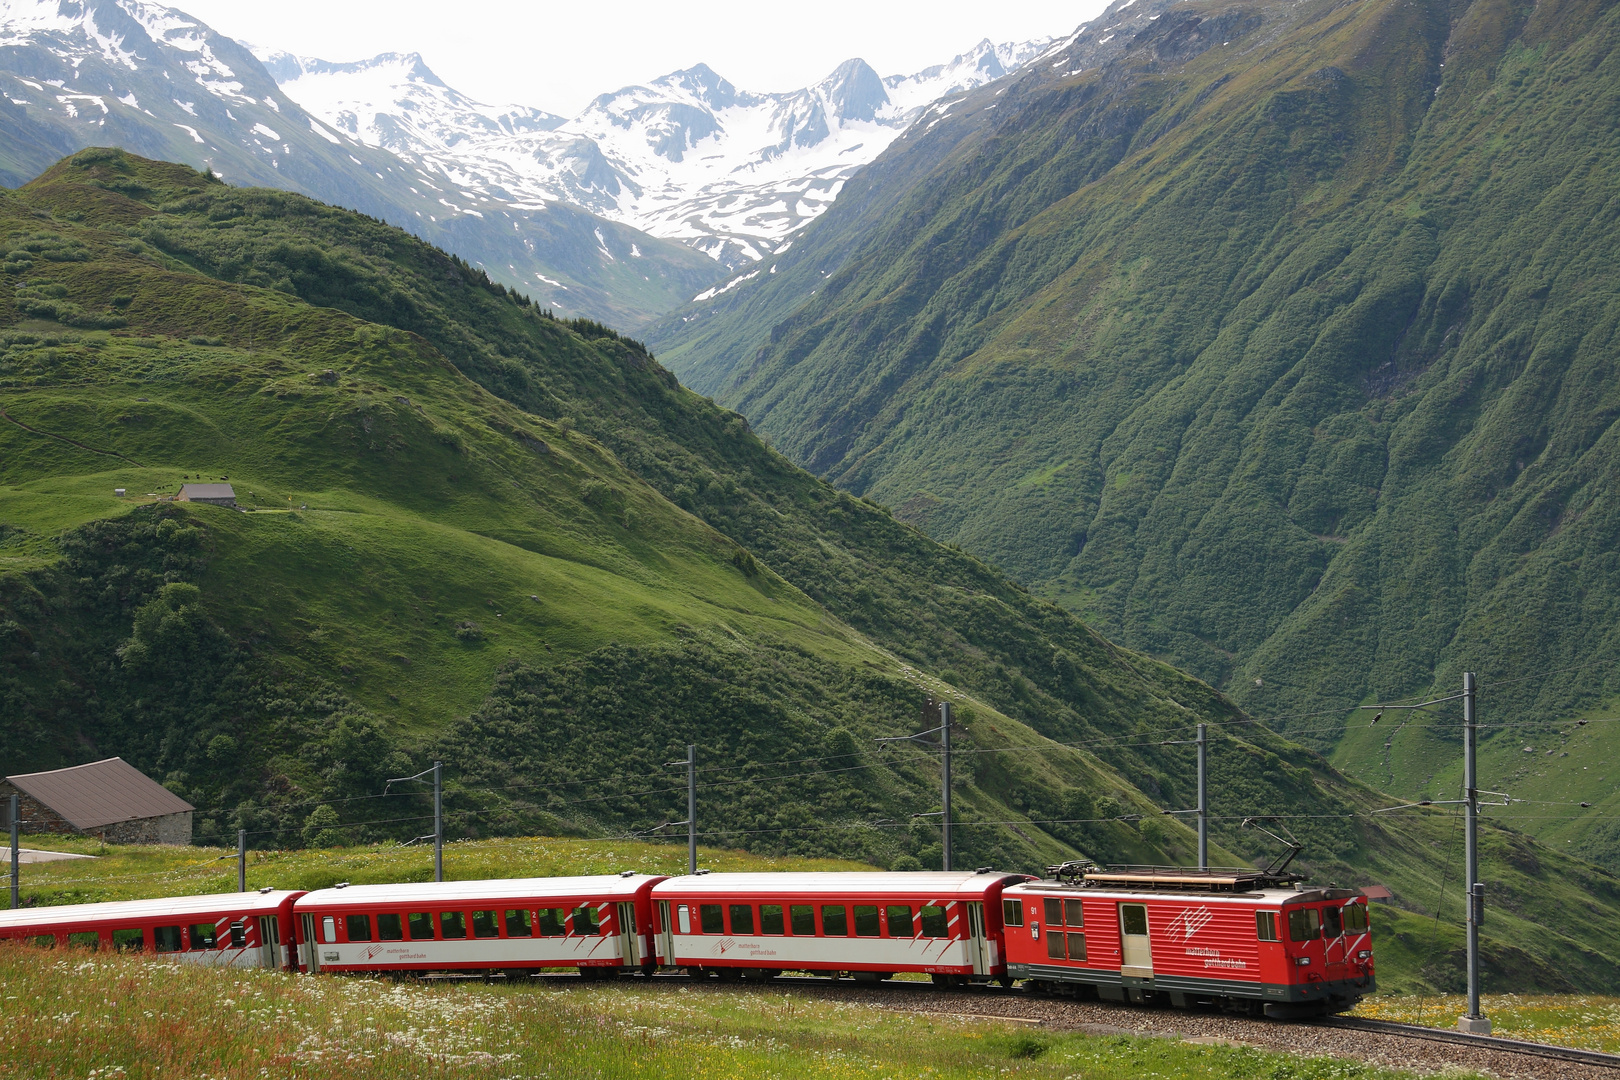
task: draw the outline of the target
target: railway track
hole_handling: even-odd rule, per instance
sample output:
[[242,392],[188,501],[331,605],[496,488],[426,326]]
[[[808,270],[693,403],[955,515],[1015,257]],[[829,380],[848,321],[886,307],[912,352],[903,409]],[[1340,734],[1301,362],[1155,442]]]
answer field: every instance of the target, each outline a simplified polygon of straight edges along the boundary
[[1412,1039],[1493,1050],[1498,1052],[1568,1061],[1620,1070],[1620,1055],[1486,1035],[1479,1035],[1393,1022],[1351,1017],[1332,1017],[1310,1022],[1316,1026],[1372,1032]]

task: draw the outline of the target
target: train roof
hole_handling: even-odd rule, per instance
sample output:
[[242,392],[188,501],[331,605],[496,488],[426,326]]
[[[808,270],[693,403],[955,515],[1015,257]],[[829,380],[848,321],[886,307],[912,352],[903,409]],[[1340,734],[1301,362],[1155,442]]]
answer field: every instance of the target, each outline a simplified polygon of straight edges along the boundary
[[624,874],[565,877],[542,877],[342,886],[308,892],[297,902],[298,911],[392,904],[465,903],[488,901],[599,898],[614,900],[630,900],[663,877],[654,875]]
[[743,893],[755,895],[804,895],[808,894],[875,895],[912,894],[940,897],[950,896],[973,897],[982,896],[994,886],[1030,880],[1029,875],[994,872],[829,872],[713,873],[668,878],[655,887],[654,894],[719,895]]
[[1361,890],[1337,888],[1268,888],[1237,892],[1213,892],[1200,888],[1178,890],[1173,888],[1135,889],[1128,887],[1105,887],[1093,883],[1077,884],[1044,879],[1025,882],[1010,888],[1007,892],[1025,895],[1062,896],[1069,898],[1094,897],[1100,899],[1163,899],[1185,901],[1192,897],[1206,903],[1232,903],[1246,905],[1272,905],[1354,899],[1365,895]]
[[171,918],[182,919],[197,916],[226,914],[247,916],[272,915],[289,899],[302,895],[301,891],[271,890],[263,892],[212,894],[68,905],[55,905],[0,911],[0,932],[22,928],[58,926],[71,923],[78,924],[127,922],[134,923]]

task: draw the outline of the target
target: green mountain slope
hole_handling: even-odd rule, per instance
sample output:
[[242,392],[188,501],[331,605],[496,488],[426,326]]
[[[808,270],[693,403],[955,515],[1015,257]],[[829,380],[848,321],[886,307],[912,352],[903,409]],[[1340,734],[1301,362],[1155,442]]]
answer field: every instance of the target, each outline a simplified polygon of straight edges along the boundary
[[[202,839],[252,828],[257,843],[320,844],[424,832],[420,794],[379,797],[385,780],[445,760],[452,836],[544,831],[585,836],[620,835],[684,816],[684,783],[662,765],[698,743],[705,840],[763,851],[855,855],[890,866],[937,860],[938,826],[911,815],[937,809],[937,764],[920,749],[879,749],[872,738],[917,730],[925,694],[959,702],[958,863],[1030,867],[1080,852],[1109,861],[1187,860],[1193,843],[1187,826],[1158,812],[1191,803],[1191,725],[1212,723],[1217,860],[1263,856],[1270,843],[1239,825],[1246,814],[1284,814],[1322,880],[1391,881],[1413,913],[1455,921],[1455,832],[1449,819],[1368,817],[1385,797],[1253,722],[1205,684],[1112,644],[973,558],[798,470],[754,437],[743,420],[684,389],[638,345],[590,321],[563,322],[401,231],[279,191],[232,189],[184,168],[90,150],[0,200],[0,225],[11,244],[0,313],[0,770],[8,773],[122,753],[195,802]],[[1561,906],[1620,907],[1620,882],[1513,832],[1490,830],[1494,968],[1539,987],[1612,985],[1620,920],[1581,939],[1558,924]],[[1416,950],[1390,977],[1413,985],[1455,985],[1458,958],[1413,916],[1391,915]],[[154,500],[187,480],[230,478],[248,512]]]
[[[1020,75],[1003,96],[971,95],[931,131],[892,149],[856,207],[836,206],[807,233],[771,283],[739,289],[730,309],[673,320],[652,336],[676,369],[745,414],[781,449],[835,483],[886,503],[933,535],[983,554],[1115,638],[1210,680],[1262,715],[1313,713],[1457,684],[1464,668],[1482,672],[1485,718],[1546,721],[1620,694],[1614,671],[1620,521],[1616,505],[1616,177],[1620,175],[1620,12],[1608,4],[1426,3],[1179,4],[1132,36],[1122,56],[1076,74],[1066,64]],[[1402,793],[1455,759],[1454,743],[1396,745]],[[1328,748],[1341,732],[1312,719],[1299,737]],[[808,297],[795,259],[827,276]],[[1359,770],[1370,763],[1362,747],[1336,760]]]

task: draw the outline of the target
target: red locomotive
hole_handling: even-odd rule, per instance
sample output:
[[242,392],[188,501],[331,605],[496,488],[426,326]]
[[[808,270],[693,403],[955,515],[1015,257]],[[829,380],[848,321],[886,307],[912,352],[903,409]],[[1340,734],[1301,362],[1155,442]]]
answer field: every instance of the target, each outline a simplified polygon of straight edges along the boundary
[[1300,888],[1300,876],[1253,870],[1191,870],[1168,868],[1108,870],[1092,867],[1062,867],[1055,878],[1009,887],[1003,899],[1009,974],[1036,990],[1117,1001],[1162,1002],[1179,1007],[1201,1005],[1285,1017],[1344,1011],[1375,988],[1367,900],[1359,890]]

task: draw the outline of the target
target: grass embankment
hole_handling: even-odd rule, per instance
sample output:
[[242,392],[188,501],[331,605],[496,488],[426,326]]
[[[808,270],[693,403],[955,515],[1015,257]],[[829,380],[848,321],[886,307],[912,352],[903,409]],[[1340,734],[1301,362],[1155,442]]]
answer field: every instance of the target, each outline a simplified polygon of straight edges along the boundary
[[[25,865],[21,872],[24,903],[49,904],[93,902],[234,891],[237,883],[234,852],[216,848],[161,846],[109,846],[84,837],[34,836],[24,838],[22,847],[95,855],[95,861],[75,860]],[[506,838],[447,843],[444,854],[446,880],[464,880],[606,874],[630,870],[645,874],[685,874],[687,853],[684,846],[623,840],[536,838]],[[248,852],[248,888],[319,889],[344,881],[359,884],[422,881],[431,879],[432,847],[388,843],[343,848]],[[699,847],[699,866],[713,871],[869,870],[873,867],[850,861],[754,855],[746,852]]]
[[[1493,1022],[1493,1034],[1504,1037],[1620,1054],[1620,997],[1592,995],[1529,995],[1505,994],[1481,996],[1482,1012]],[[1352,1014],[1360,1017],[1449,1029],[1466,1010],[1466,998],[1461,994],[1378,997],[1364,1002]]]
[[1033,1032],[1011,1022],[899,1013],[855,1003],[812,1001],[782,991],[734,992],[677,985],[409,984],[192,968],[123,956],[0,946],[0,998],[7,1006],[0,1051],[13,1076],[35,1079],[297,1076],[308,1080],[419,1077],[766,1077],[1086,1077],[1090,1080],[1147,1076],[1321,1080],[1379,1080],[1403,1074],[1333,1059],[1295,1057],[1243,1048],[1191,1046],[1176,1041]]

